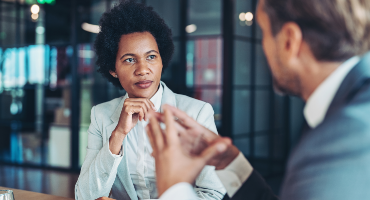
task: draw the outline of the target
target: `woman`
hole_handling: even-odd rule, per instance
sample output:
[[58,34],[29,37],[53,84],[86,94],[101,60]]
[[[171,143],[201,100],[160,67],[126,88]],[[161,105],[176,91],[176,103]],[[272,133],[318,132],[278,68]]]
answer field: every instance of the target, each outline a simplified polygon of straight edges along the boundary
[[[156,187],[154,160],[151,154],[152,150],[145,131],[145,127],[147,123],[147,113],[151,109],[160,113],[162,104],[170,104],[184,111],[206,127],[216,132],[212,107],[207,103],[174,93],[160,80],[162,71],[168,64],[174,51],[174,47],[171,37],[171,31],[161,18],[150,7],[130,1],[126,1],[119,4],[103,15],[100,21],[101,30],[96,39],[95,46],[97,58],[98,71],[117,87],[123,88],[127,92],[125,96],[94,106],[91,111],[91,122],[88,132],[88,142],[86,158],[81,169],[80,175],[75,187],[75,198],[87,200],[110,196],[115,199],[151,199],[158,198]],[[207,165],[198,177],[194,186],[200,199],[221,199],[226,191],[216,175],[213,167]]]

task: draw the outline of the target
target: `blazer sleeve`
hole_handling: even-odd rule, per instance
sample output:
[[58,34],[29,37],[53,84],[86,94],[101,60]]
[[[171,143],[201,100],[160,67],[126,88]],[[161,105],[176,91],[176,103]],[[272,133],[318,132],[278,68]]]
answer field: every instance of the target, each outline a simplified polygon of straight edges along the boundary
[[253,170],[252,174],[248,178],[237,192],[236,192],[232,198],[229,198],[226,194],[223,200],[274,200],[278,200],[277,196],[275,196],[271,189],[267,184],[265,181],[257,171]]
[[86,156],[83,164],[81,170],[78,180],[75,186],[75,200],[87,200],[96,199],[103,196],[108,196],[116,177],[118,165],[119,165],[122,159],[122,156],[114,155],[110,152],[109,147],[109,139],[103,145],[103,139],[102,134],[98,126],[95,113],[95,107],[93,107],[91,111],[91,123],[88,130],[88,143]]
[[[219,179],[215,171],[215,167],[206,165],[196,180],[195,185],[195,190],[199,199],[216,200],[221,200],[225,194],[226,190]],[[197,116],[196,121],[205,127],[217,134],[217,130],[214,119],[214,112],[212,107],[209,103],[205,103]]]

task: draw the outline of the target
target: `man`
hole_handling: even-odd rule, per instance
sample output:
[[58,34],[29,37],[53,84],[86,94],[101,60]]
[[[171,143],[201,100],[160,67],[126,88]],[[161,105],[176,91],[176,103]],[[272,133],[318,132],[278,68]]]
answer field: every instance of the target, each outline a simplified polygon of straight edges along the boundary
[[[306,103],[304,114],[307,123],[300,141],[289,159],[280,198],[296,200],[305,199],[370,199],[370,54],[365,53],[370,50],[370,0],[260,0],[257,9],[257,19],[263,33],[263,47],[272,72],[276,91],[301,97]],[[150,123],[147,130],[153,149],[153,155],[156,160],[156,168],[158,191],[161,199],[196,199],[191,185],[205,164],[216,166],[218,175],[227,190],[226,199],[277,199],[268,186],[229,139],[217,136],[201,126],[183,112],[166,105],[163,114],[151,114]],[[166,129],[162,131],[157,120],[166,123]]]

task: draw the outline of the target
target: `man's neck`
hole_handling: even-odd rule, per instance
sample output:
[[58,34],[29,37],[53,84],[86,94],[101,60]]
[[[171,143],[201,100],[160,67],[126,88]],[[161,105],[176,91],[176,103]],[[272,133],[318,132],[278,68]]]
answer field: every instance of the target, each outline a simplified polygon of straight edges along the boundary
[[300,79],[302,88],[301,89],[301,95],[302,99],[306,102],[308,99],[320,84],[332,73],[343,63],[341,62],[316,62],[309,65],[305,66],[305,69],[308,69],[302,71]]

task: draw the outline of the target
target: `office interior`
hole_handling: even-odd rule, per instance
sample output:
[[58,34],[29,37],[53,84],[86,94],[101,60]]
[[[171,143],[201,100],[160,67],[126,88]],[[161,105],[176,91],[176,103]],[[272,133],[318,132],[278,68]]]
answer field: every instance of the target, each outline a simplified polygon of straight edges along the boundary
[[[99,28],[99,20],[103,13],[116,4],[118,0],[0,0],[0,186],[22,189],[68,197],[74,197],[74,186],[86,152],[88,129],[90,122],[90,111],[93,106],[124,95],[126,91],[117,89],[99,74],[95,62],[96,58],[93,44]],[[303,122],[302,110],[305,103],[295,97],[274,94],[270,70],[261,45],[261,31],[255,19],[256,0],[137,0],[145,4],[152,6],[172,30],[175,52],[170,64],[162,76],[162,81],[176,93],[187,95],[211,103],[215,112],[214,116],[219,134],[230,138],[252,164],[266,179],[276,192],[278,192],[288,156],[298,139]]]

